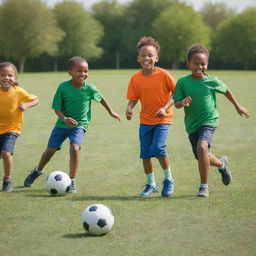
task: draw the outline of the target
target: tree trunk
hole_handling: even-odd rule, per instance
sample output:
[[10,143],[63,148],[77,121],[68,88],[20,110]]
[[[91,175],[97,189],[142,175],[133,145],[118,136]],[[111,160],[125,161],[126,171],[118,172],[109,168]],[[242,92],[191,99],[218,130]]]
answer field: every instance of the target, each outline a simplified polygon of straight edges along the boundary
[[21,56],[20,61],[19,69],[19,73],[23,73],[24,71],[25,57],[26,56]]
[[172,69],[179,69],[179,63],[180,65],[178,58],[175,58],[172,62]]

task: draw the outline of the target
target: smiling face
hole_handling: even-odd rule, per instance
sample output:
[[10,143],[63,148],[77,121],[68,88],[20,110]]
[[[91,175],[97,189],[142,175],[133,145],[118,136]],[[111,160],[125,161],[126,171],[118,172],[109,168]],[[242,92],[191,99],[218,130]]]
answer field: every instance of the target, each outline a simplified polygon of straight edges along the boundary
[[144,45],[146,46],[141,47],[138,54],[137,59],[137,60],[140,64],[142,66],[142,70],[144,75],[149,75],[153,73],[155,67],[155,63],[159,60],[157,49],[153,46],[149,45]]
[[192,74],[192,78],[198,80],[202,79],[205,75],[206,69],[207,71],[208,63],[208,57],[206,54],[202,53],[195,53],[187,63],[188,68],[191,70]]
[[0,81],[1,89],[5,91],[9,91],[11,90],[13,85],[15,84],[16,80],[16,71],[10,66],[5,66],[7,67],[2,67],[0,71]]
[[72,78],[72,84],[76,87],[82,87],[84,82],[87,78],[88,76],[88,72],[89,70],[88,63],[84,61],[83,62],[79,62],[72,66],[72,67],[68,72],[69,74]]

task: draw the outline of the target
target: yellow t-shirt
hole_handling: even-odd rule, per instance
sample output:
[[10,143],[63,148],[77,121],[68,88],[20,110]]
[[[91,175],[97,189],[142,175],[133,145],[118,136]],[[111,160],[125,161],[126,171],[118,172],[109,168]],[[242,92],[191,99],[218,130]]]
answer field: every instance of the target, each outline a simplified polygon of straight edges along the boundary
[[31,102],[32,101],[37,98],[36,96],[29,94],[23,89],[18,86],[13,86],[12,90],[7,92],[2,90],[0,86],[0,134],[3,134],[9,132],[15,132],[19,134],[21,133],[21,131],[23,120],[23,113],[19,108],[19,106],[23,103]]

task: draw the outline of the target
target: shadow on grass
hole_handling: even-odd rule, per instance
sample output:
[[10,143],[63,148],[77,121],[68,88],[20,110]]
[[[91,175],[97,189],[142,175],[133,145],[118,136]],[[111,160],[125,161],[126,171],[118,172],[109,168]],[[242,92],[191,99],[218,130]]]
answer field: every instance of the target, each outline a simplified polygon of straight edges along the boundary
[[105,236],[105,234],[100,236],[90,235],[92,234],[86,233],[76,233],[72,234],[67,234],[63,235],[63,237],[69,239],[84,238],[98,238],[104,236]]
[[192,199],[196,198],[195,195],[182,195],[180,196],[165,197],[157,196],[150,197],[132,196],[90,196],[76,197],[72,197],[72,200],[77,201],[109,201],[107,200],[114,201],[148,201],[165,200],[184,199]]
[[31,192],[33,193],[37,192],[36,193],[40,192],[44,192],[46,190],[42,189],[32,189],[28,187],[22,186],[15,186],[12,192],[13,193],[27,193]]

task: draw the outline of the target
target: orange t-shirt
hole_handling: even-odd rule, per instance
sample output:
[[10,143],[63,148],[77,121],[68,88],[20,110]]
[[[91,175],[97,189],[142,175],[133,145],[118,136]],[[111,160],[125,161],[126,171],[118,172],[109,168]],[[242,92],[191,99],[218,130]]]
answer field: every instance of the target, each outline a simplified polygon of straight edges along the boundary
[[131,77],[128,88],[127,95],[128,100],[136,101],[140,100],[141,104],[140,121],[141,124],[155,125],[158,124],[173,124],[173,109],[169,108],[165,117],[161,118],[156,116],[156,112],[162,107],[169,101],[170,97],[174,92],[176,86],[176,82],[172,76],[165,70],[161,68],[156,67],[155,71],[149,76],[144,76],[141,70]]
[[21,133],[22,124],[23,118],[23,113],[19,108],[22,102],[23,103],[31,102],[33,100],[37,98],[36,96],[29,94],[23,89],[18,86],[13,86],[13,88],[11,91],[7,92],[0,89],[0,134],[3,134],[9,132],[15,132],[19,134]]

